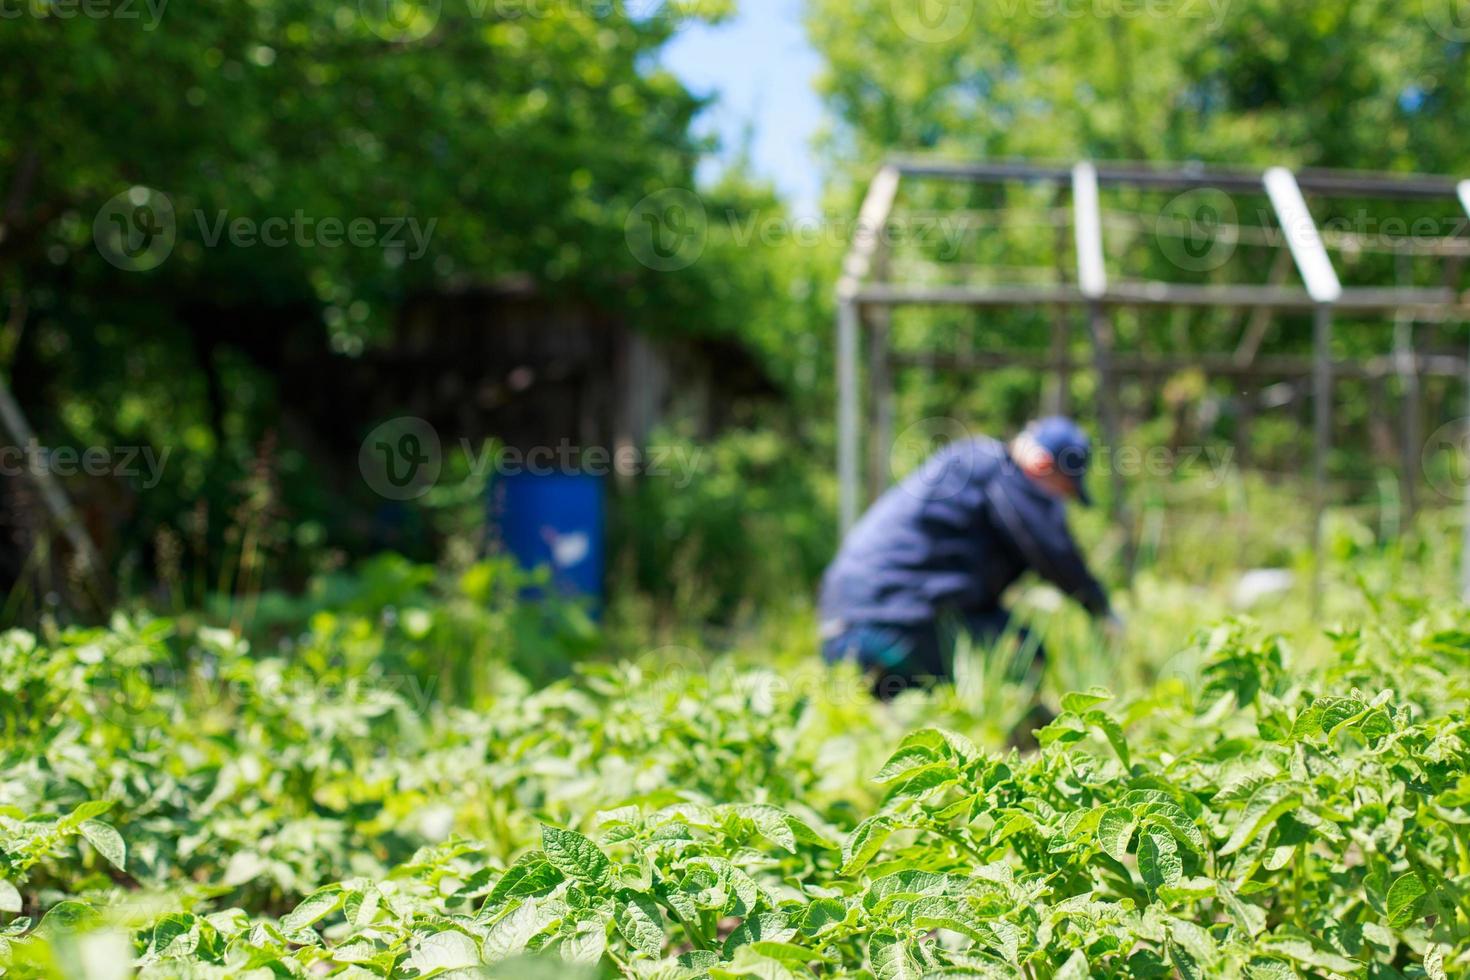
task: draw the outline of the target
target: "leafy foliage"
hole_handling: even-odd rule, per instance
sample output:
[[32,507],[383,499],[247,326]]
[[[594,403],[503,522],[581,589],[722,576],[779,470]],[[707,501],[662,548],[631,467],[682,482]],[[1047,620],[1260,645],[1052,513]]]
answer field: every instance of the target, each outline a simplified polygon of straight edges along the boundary
[[[961,731],[933,726],[899,735],[843,670],[801,679],[722,662],[656,671],[654,660],[585,668],[578,678],[500,698],[478,712],[414,703],[368,663],[346,672],[323,650],[256,658],[228,634],[196,634],[181,661],[173,624],[116,622],[111,630],[75,631],[46,644],[16,631],[0,642],[6,757],[0,796],[1,909],[9,976],[59,975],[109,956],[149,976],[262,974],[374,976],[600,974],[653,977],[952,976],[1009,977],[1448,977],[1470,968],[1470,695],[1467,633],[1420,624],[1336,634],[1332,659],[1311,670],[1296,667],[1280,643],[1230,625],[1202,635],[1203,680],[1185,696],[1115,697],[1103,688],[1067,694],[1032,754],[986,748]],[[119,684],[118,674],[153,678],[180,661],[188,667],[172,683]]]

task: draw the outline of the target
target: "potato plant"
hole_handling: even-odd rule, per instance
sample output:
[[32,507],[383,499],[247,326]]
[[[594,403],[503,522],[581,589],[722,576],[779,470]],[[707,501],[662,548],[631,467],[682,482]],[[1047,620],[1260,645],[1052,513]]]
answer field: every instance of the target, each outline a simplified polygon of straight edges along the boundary
[[[47,643],[14,631],[0,639],[0,960],[8,976],[121,976],[916,977],[1450,978],[1470,969],[1470,638],[1449,612],[1330,634],[1321,661],[1299,666],[1281,641],[1232,622],[1202,633],[1194,643],[1199,671],[1120,698],[1101,688],[1064,695],[1032,752],[976,743],[983,726],[923,698],[890,712],[866,700],[788,683],[773,669],[724,663],[661,676],[656,660],[588,667],[578,677],[471,712],[426,701],[368,664],[345,665],[325,639],[255,656],[230,634],[198,631],[185,640],[163,620],[64,634]],[[944,726],[901,732],[893,721],[916,710]]]

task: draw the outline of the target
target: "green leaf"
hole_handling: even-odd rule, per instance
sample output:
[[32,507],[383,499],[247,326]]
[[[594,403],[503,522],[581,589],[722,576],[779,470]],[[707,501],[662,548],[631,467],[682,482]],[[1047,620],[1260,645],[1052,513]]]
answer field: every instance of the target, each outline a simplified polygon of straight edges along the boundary
[[1217,892],[1216,883],[1208,878],[1195,877],[1181,880],[1174,884],[1168,884],[1158,887],[1157,893],[1160,900],[1169,903],[1193,901],[1214,897]]
[[927,897],[913,903],[909,911],[908,919],[914,927],[922,930],[945,929],[983,943],[988,942],[991,937],[982,930],[980,922],[969,919],[969,913],[956,899],[948,897]]
[[1061,828],[1063,836],[1070,842],[1093,837],[1107,808],[1099,806],[1081,810],[1073,810],[1063,819]]
[[380,953],[379,947],[369,939],[356,939],[340,943],[331,948],[331,958],[336,962],[350,964],[357,964],[369,962]]
[[876,782],[887,782],[911,772],[932,765],[944,763],[945,759],[939,752],[927,745],[918,744],[901,748],[893,753],[872,779]]
[[343,907],[344,915],[349,924],[358,927],[369,925],[377,915],[382,895],[377,886],[369,885],[361,890],[350,892],[344,898]]
[[607,948],[607,917],[600,915],[593,915],[576,921],[570,936],[564,930],[558,953],[564,962],[590,966],[601,960]]
[[801,926],[802,933],[809,936],[819,935],[827,926],[840,923],[846,920],[848,912],[847,906],[839,900],[828,898],[818,898],[809,905]]
[[876,980],[918,980],[921,973],[906,945],[891,933],[879,933],[872,936],[869,941],[869,958]]
[[716,966],[720,961],[719,954],[711,950],[696,949],[680,954],[676,960],[679,966],[702,973]]
[[796,929],[789,925],[788,917],[782,912],[768,912],[747,918],[729,934],[723,946],[724,955],[728,958],[733,956],[735,952],[740,946],[759,941],[770,941],[783,943],[791,939],[796,933]]
[[605,854],[589,839],[577,832],[543,825],[542,830],[542,845],[548,861],[558,870],[577,881],[599,888],[608,886],[611,881],[611,865]]
[[567,910],[565,904],[546,899],[529,899],[512,909],[493,924],[484,938],[482,948],[482,961],[489,963],[523,952],[529,942]]
[[1251,980],[1296,980],[1298,975],[1287,962],[1279,960],[1256,957],[1247,966],[1245,975]]
[[1087,736],[1081,717],[1071,712],[1063,712],[1047,725],[1035,732],[1039,746],[1046,747],[1056,743],[1067,744],[1083,740]]
[[1235,826],[1233,833],[1219,854],[1225,856],[1238,852],[1251,843],[1280,817],[1301,805],[1301,798],[1288,783],[1269,783],[1262,786],[1252,795]]
[[83,902],[72,900],[64,900],[51,907],[42,918],[35,930],[35,934],[50,937],[63,933],[82,931],[100,917],[96,909]]
[[63,826],[70,827],[78,827],[82,823],[109,811],[115,805],[110,801],[97,800],[84,802],[76,807],[62,822]]
[[716,881],[727,896],[723,910],[738,915],[746,915],[757,905],[760,897],[759,887],[750,876],[727,859],[713,856],[702,856],[691,860],[687,866],[693,873],[702,869]]
[[1168,923],[1168,951],[1180,974],[1187,980],[1201,980],[1212,975],[1211,970],[1217,958],[1217,945],[1208,931],[1195,923],[1171,918]]
[[1113,699],[1114,695],[1111,691],[1101,687],[1093,687],[1087,692],[1070,692],[1062,697],[1061,704],[1063,710],[1080,716],[1098,704]]
[[1159,801],[1135,807],[1134,811],[1141,820],[1161,825],[1173,833],[1177,840],[1198,854],[1204,855],[1206,844],[1205,837],[1199,828],[1184,810],[1175,803],[1167,801]]
[[125,870],[126,847],[121,835],[110,825],[97,820],[87,820],[80,823],[79,830],[83,837],[110,863],[119,870]]
[[856,827],[843,846],[843,863],[838,873],[843,876],[849,876],[859,871],[868,864],[881,848],[884,842],[897,828],[891,819],[882,815],[875,815],[864,820]]
[[1086,955],[1080,950],[1076,950],[1057,972],[1053,976],[1053,980],[1091,980],[1092,976]]
[[150,949],[153,954],[161,957],[178,958],[191,956],[198,947],[200,937],[195,916],[178,913],[171,913],[164,916],[155,923],[153,930]]
[[1155,825],[1148,825],[1141,831],[1137,857],[1139,870],[1150,890],[1156,892],[1163,886],[1177,884],[1182,877],[1183,867],[1173,835]]
[[485,901],[486,907],[493,908],[512,898],[543,894],[552,890],[564,880],[564,876],[546,860],[543,852],[533,851],[522,856],[509,868],[497,883]]
[[309,927],[338,908],[343,898],[341,886],[335,884],[320,889],[301,901],[292,911],[281,918],[280,922],[282,930],[289,934],[293,934]]
[[910,901],[918,898],[944,894],[952,881],[948,875],[933,872],[906,870],[878,878],[870,884],[862,899],[865,910],[875,911],[891,901],[898,900]]
[[1128,847],[1137,824],[1137,820],[1131,809],[1120,807],[1113,807],[1104,813],[1098,827],[1097,836],[1101,849],[1111,857],[1120,862],[1124,861]]
[[754,951],[765,957],[796,963],[825,962],[826,958],[817,951],[791,943],[771,940],[759,940],[750,944]]
[[1085,723],[1101,731],[1126,769],[1131,767],[1131,758],[1125,735],[1119,723],[1110,716],[1100,711],[1090,711],[1084,717]]
[[885,804],[898,800],[920,798],[937,789],[955,783],[959,778],[959,771],[950,765],[935,765],[912,771],[893,785],[885,796]]
[[7,879],[0,878],[0,912],[18,913],[22,911],[23,905],[23,899],[17,888]]
[[619,902],[615,911],[614,920],[618,930],[633,948],[651,957],[658,958],[664,945],[665,935],[662,915],[657,905],[651,897],[642,893],[624,891],[619,894]]
[[980,753],[973,741],[966,737],[948,729],[935,727],[919,730],[911,733],[902,740],[895,755],[899,755],[906,749],[917,746],[948,754],[961,762],[968,762],[978,758]]
[[428,936],[420,941],[406,962],[407,967],[419,970],[421,976],[428,976],[439,972],[474,967],[480,964],[480,952],[474,940],[467,935],[456,930],[445,930]]
[[1391,927],[1397,929],[1405,928],[1419,917],[1419,911],[1428,892],[1420,876],[1414,872],[1409,872],[1397,878],[1389,888],[1387,899],[1388,920]]
[[718,966],[709,968],[707,976],[716,980],[799,980],[810,977],[810,971],[803,966],[797,971],[790,967],[791,960],[769,956],[759,951],[753,943],[739,947],[728,967]]
[[991,838],[992,843],[998,845],[1018,833],[1037,830],[1037,824],[1033,817],[1025,813],[1015,813],[1006,820]]
[[1449,980],[1444,965],[1444,959],[1449,951],[1447,947],[1442,944],[1433,944],[1426,951],[1423,958],[1423,965],[1426,976],[1431,980]]
[[782,810],[776,807],[767,805],[744,805],[737,808],[737,813],[754,823],[759,833],[774,844],[795,854],[797,842],[796,834],[788,822],[788,815]]

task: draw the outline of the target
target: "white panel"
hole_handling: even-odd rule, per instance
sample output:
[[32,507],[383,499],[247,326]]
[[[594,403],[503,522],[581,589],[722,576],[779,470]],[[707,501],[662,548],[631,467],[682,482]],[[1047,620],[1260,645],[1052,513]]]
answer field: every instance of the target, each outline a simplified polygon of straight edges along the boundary
[[1078,270],[1078,280],[1081,291],[1088,299],[1101,299],[1107,291],[1107,279],[1104,258],[1097,171],[1091,162],[1080,162],[1073,168],[1072,177],[1074,217]]
[[1342,288],[1313,218],[1292,172],[1283,167],[1269,169],[1264,176],[1264,184],[1289,248],[1309,295],[1316,303],[1331,304],[1341,298]]

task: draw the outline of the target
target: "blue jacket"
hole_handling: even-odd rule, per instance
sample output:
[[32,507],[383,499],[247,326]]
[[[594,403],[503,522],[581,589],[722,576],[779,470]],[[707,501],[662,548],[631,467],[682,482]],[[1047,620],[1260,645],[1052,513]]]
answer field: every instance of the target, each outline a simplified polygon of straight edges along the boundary
[[1015,466],[1001,442],[983,438],[953,443],[936,453],[921,468],[883,494],[851,531],[823,578],[820,605],[823,622],[909,624],[933,621],[948,612],[966,613],[997,607],[1003,591],[1030,568],[1099,616],[1110,609],[1106,593],[1089,571],[1066,524],[1063,502],[1045,492]]

